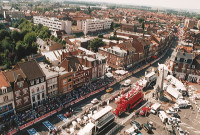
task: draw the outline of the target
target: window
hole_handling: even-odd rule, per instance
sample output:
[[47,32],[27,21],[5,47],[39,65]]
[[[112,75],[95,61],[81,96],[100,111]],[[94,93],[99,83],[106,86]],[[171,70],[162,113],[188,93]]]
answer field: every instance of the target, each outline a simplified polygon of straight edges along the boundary
[[73,86],[69,85],[69,89],[71,89],[71,87]]
[[28,93],[28,88],[24,88],[23,91],[23,93],[24,95]]
[[36,79],[36,84],[39,84],[39,79]]
[[33,102],[35,102],[35,96],[33,96],[32,99]]
[[29,101],[29,97],[27,96],[25,97],[24,98],[24,103],[27,103]]
[[8,96],[4,96],[4,98],[3,96],[4,102],[8,101]]
[[7,88],[5,87],[0,88],[2,89],[2,94],[8,93],[7,92]]
[[192,65],[192,68],[195,69],[195,65]]
[[31,86],[34,85],[34,80],[31,80],[30,82]]
[[39,87],[37,87],[37,92],[39,92]]
[[67,79],[65,80],[63,80],[63,85],[67,84]]
[[15,94],[16,98],[20,96],[20,90],[16,91],[15,90]]
[[44,82],[44,77],[41,77],[40,80],[42,82]]
[[69,80],[68,78],[68,82],[71,82],[72,81],[71,77]]
[[22,101],[21,103],[22,100],[20,99],[18,100],[16,100],[16,105],[18,106],[22,105]]
[[24,83],[22,80],[21,82],[17,82],[17,86],[20,88],[24,87],[23,86],[23,82]]
[[37,95],[37,100],[40,100],[40,95]]
[[44,93],[42,93],[42,98],[44,98]]

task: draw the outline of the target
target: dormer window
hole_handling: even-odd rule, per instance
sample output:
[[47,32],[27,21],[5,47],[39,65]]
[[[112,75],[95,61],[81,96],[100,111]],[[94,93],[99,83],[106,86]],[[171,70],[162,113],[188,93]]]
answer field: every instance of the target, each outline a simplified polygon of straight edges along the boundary
[[42,82],[44,82],[44,77],[41,77],[40,80]]
[[36,84],[39,84],[39,79],[36,79]]
[[34,80],[31,80],[30,82],[31,86],[34,85]]
[[7,88],[5,87],[0,88],[2,89],[2,94],[8,93],[7,92]]

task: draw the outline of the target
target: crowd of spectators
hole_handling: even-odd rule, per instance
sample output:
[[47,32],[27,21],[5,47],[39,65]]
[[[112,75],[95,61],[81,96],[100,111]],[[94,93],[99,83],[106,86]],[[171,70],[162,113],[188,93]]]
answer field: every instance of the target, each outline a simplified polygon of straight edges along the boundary
[[47,113],[57,109],[62,106],[88,94],[94,91],[106,86],[115,80],[114,78],[106,78],[106,77],[103,79],[99,79],[95,82],[90,83],[86,84],[80,88],[76,90],[73,90],[72,92],[59,97],[47,98],[39,105],[32,108],[26,111],[20,112],[18,112],[14,115],[13,113],[9,115],[9,114],[2,118],[0,118],[0,134],[6,134],[5,131],[8,131],[16,127],[17,128],[21,127],[20,126],[25,124],[37,118],[38,118]]

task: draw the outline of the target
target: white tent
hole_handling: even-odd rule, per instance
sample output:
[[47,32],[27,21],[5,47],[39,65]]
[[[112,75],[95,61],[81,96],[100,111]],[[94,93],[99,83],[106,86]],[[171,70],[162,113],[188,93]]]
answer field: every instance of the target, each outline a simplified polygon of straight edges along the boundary
[[107,75],[106,76],[110,78],[111,77],[113,77],[113,74],[109,72],[105,74]]

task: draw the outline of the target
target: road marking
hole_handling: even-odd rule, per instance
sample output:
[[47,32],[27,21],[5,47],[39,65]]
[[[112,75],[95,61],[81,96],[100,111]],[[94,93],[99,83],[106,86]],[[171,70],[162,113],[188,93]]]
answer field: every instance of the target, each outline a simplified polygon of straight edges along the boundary
[[32,129],[27,130],[30,135],[39,135],[39,134],[34,128],[30,128]]
[[46,127],[50,130],[54,130],[55,128],[49,121],[46,121],[42,122],[45,126]]
[[63,114],[60,114],[56,116],[61,119],[61,120],[65,122],[69,121],[68,118],[66,118]]

